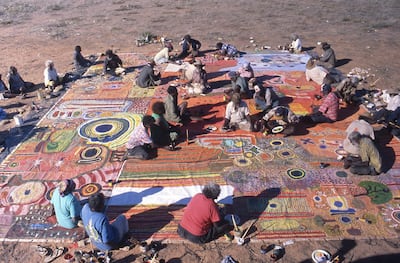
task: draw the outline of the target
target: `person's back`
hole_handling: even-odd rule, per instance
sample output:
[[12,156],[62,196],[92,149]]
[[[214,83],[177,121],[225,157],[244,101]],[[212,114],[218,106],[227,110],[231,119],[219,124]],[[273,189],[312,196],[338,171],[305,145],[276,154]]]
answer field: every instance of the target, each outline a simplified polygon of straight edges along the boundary
[[25,85],[25,83],[21,76],[19,74],[16,68],[12,66],[11,66],[7,76],[8,81],[9,85],[10,92],[14,94],[19,94],[24,89]]
[[90,64],[91,64],[89,60],[85,59],[81,53],[81,47],[76,45],[73,57],[74,64],[75,70],[81,70],[86,68],[90,66]]
[[372,166],[375,170],[377,174],[381,173],[382,163],[381,155],[380,155],[379,151],[370,137],[366,136],[362,136],[359,143],[361,160],[364,162],[369,162],[370,166]]
[[72,193],[75,188],[75,183],[71,180],[67,180],[60,183],[59,187],[54,190],[51,200],[52,205],[53,205],[57,220],[57,223],[61,226],[65,228],[71,229],[76,227],[79,219],[81,210],[81,206],[79,202]]

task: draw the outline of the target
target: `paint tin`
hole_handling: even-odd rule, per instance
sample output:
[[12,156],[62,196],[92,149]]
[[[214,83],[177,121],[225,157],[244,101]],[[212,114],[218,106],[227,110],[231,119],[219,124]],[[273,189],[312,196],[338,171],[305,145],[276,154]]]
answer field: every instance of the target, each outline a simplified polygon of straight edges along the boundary
[[148,249],[148,245],[147,242],[141,242],[140,245],[140,251],[143,253],[147,252],[149,248]]
[[245,239],[240,237],[240,238],[237,239],[237,244],[241,246],[242,245],[245,243]]
[[271,260],[272,259],[275,261],[281,258],[284,254],[284,248],[280,246],[275,245],[272,252],[271,256]]

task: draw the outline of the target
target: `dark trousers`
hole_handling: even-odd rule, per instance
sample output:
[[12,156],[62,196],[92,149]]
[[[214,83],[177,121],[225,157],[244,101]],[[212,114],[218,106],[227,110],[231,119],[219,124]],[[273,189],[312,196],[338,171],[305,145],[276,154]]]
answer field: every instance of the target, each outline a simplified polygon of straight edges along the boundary
[[131,157],[139,159],[146,160],[150,159],[152,156],[152,149],[150,145],[139,145],[141,146],[137,146],[131,149],[128,149],[128,156]]
[[177,231],[180,237],[181,237],[190,241],[194,243],[201,244],[207,243],[218,238],[230,230],[231,226],[226,222],[225,221],[221,221],[218,225],[219,226],[212,225],[212,226],[209,231],[205,235],[201,236],[195,236],[179,225],[178,224],[178,229]]

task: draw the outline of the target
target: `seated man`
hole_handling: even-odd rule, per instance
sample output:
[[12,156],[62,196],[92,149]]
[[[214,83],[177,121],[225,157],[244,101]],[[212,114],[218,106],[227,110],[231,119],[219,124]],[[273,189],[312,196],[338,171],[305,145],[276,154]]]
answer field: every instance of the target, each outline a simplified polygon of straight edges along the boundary
[[76,185],[72,179],[66,179],[68,180],[61,181],[58,187],[55,189],[51,198],[51,203],[53,206],[57,221],[58,225],[65,228],[71,229],[77,227],[78,222],[80,218],[80,214],[82,208],[80,203],[72,193],[75,189]]
[[108,73],[112,75],[116,75],[121,74],[125,72],[122,61],[118,55],[114,53],[113,52],[112,50],[108,49],[105,53],[105,57],[103,67],[103,74],[107,74]]
[[298,116],[293,113],[289,108],[282,106],[277,106],[279,107],[272,108],[263,118],[265,130],[262,132],[273,133],[278,133],[273,131],[273,129],[278,126],[282,126],[283,130],[280,132],[284,134],[284,137],[291,135],[295,132],[295,126],[298,124],[299,120]]
[[221,57],[231,58],[239,56],[239,52],[237,48],[234,46],[230,44],[219,42],[216,45],[217,52],[217,56],[223,56]]
[[324,84],[322,88],[322,93],[324,97],[322,103],[318,108],[314,109],[316,112],[306,116],[300,117],[300,121],[315,123],[331,123],[336,121],[338,117],[339,105],[339,101],[338,97],[334,91],[333,93],[330,85]]
[[227,105],[225,113],[225,117],[224,124],[222,130],[228,131],[229,130],[234,130],[239,129],[249,131],[253,130],[252,129],[249,109],[246,103],[241,100],[240,94],[234,93],[232,96],[231,100]]
[[152,158],[153,151],[154,145],[150,135],[150,130],[151,126],[156,122],[153,117],[149,115],[145,115],[142,119],[142,122],[138,124],[132,132],[130,136],[126,145],[128,156],[128,158],[135,158],[145,160]]
[[399,107],[389,115],[388,120],[388,126],[391,131],[392,135],[397,136],[395,137],[400,138],[400,107]]
[[155,71],[154,66],[155,66],[155,62],[156,61],[152,60],[146,64],[141,70],[136,80],[136,83],[139,87],[144,88],[152,87],[154,86],[158,86],[161,82],[160,77],[161,79],[161,75],[160,73]]
[[355,102],[361,98],[357,99],[356,95],[356,91],[359,80],[357,77],[353,76],[354,77],[347,77],[342,80],[341,81],[336,87],[336,91],[337,93],[343,101],[349,104],[351,104]]
[[232,89],[233,90],[240,89],[240,93],[242,97],[247,98],[251,98],[251,93],[248,86],[248,82],[242,77],[240,76],[238,72],[232,71],[228,73],[229,78],[231,79]]
[[269,86],[268,87],[264,87],[260,84],[256,84],[254,87],[255,94],[254,92],[253,98],[257,108],[258,109],[264,112],[276,107],[279,106],[279,98],[275,91],[274,91],[273,87]]
[[186,121],[185,116],[187,116],[187,105],[188,105],[186,101],[179,104],[178,103],[178,91],[176,87],[174,86],[170,86],[166,89],[168,94],[164,101],[165,109],[165,119],[169,122],[173,123],[179,126],[182,126],[185,121]]
[[374,143],[370,137],[362,135],[359,132],[355,131],[349,135],[349,139],[351,143],[359,148],[359,156],[347,156],[344,160],[344,168],[346,169],[350,168],[350,172],[357,175],[377,175],[381,173],[382,161],[380,154]]
[[99,192],[94,194],[89,197],[88,203],[84,205],[82,209],[81,216],[86,232],[90,239],[92,244],[98,249],[102,251],[105,251],[117,248],[120,246],[126,237],[129,231],[128,222],[124,214],[119,215],[111,224],[107,218],[104,212],[105,208],[105,199],[103,193]]
[[220,186],[214,183],[209,183],[202,189],[202,193],[198,193],[191,199],[184,212],[181,222],[179,223],[177,233],[183,238],[197,244],[206,243],[212,241],[229,231],[231,227],[228,222],[221,220],[221,216],[217,205],[214,200],[217,199],[221,191]]
[[238,70],[239,75],[243,78],[248,82],[250,82],[249,84],[255,81],[254,77],[255,77],[253,68],[252,67],[250,62],[243,64]]
[[343,142],[343,149],[349,153],[349,154],[358,156],[360,151],[359,146],[351,143],[349,137],[351,133],[356,131],[360,133],[361,135],[370,137],[373,140],[375,140],[374,130],[372,126],[367,122],[363,120],[359,119],[360,120],[355,120],[352,122],[350,124],[347,128],[345,132],[346,132],[346,137]]
[[331,69],[335,67],[336,65],[336,58],[334,50],[331,47],[327,42],[322,42],[321,45],[323,52],[319,57],[317,63],[317,65],[325,67],[327,69]]
[[82,48],[81,50],[81,46],[77,45],[79,46],[75,46],[75,49],[73,57],[74,65],[76,71],[81,72],[82,72],[92,64],[91,61],[83,57],[82,53],[81,55]]

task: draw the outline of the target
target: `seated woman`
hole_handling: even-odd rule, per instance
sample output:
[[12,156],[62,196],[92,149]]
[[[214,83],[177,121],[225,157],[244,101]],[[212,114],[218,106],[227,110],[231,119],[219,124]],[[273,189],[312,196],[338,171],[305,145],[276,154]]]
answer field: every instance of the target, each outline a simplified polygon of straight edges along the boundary
[[165,113],[165,107],[163,101],[156,101],[152,106],[152,116],[155,120],[155,123],[150,127],[151,133],[151,137],[154,144],[160,146],[168,146],[168,150],[174,150],[180,133],[179,129],[172,125],[166,120],[164,115]]
[[31,83],[25,82],[18,72],[16,67],[12,66],[10,66],[9,71],[7,75],[7,77],[9,85],[9,91],[13,94],[17,94],[23,96],[25,96],[29,88],[33,86],[33,84]]
[[48,59],[45,63],[44,78],[44,83],[45,87],[52,91],[59,85],[61,84],[61,80],[58,75],[56,68],[55,69],[53,61],[49,60]]
[[225,113],[225,117],[224,124],[222,128],[224,131],[240,129],[242,130],[251,131],[252,128],[249,109],[246,103],[241,100],[240,94],[234,93],[232,96],[231,100],[227,105]]
[[205,71],[204,66],[200,61],[197,61],[193,64],[195,67],[191,75],[191,79],[189,79],[187,84],[186,85],[186,89],[188,89],[188,93],[189,95],[193,94],[196,95],[203,94],[208,86],[207,76],[207,72]]
[[228,222],[222,219],[217,205],[214,200],[218,198],[221,190],[219,185],[211,182],[204,186],[201,193],[196,194],[190,201],[185,209],[181,222],[179,223],[177,233],[183,238],[198,244],[206,243],[216,239],[229,231],[231,227]]
[[176,87],[174,86],[170,86],[166,89],[168,94],[164,101],[165,109],[165,119],[169,122],[175,123],[177,125],[181,127],[186,120],[185,117],[187,117],[187,102],[183,102],[178,105],[178,91]]
[[65,228],[71,229],[77,227],[80,216],[81,210],[82,208],[80,203],[72,193],[75,189],[76,185],[72,179],[66,179],[68,180],[61,181],[58,187],[54,191],[51,199],[51,203],[53,206],[57,221],[58,225]]
[[159,65],[163,63],[165,63],[169,61],[170,57],[169,53],[173,51],[173,47],[172,43],[168,42],[166,42],[164,47],[155,55],[153,61],[154,59],[155,64]]
[[255,92],[253,96],[254,101],[256,105],[256,108],[264,112],[276,107],[279,105],[279,98],[275,91],[274,91],[273,87],[267,86],[269,87],[264,87],[260,84],[256,84],[254,87]]

